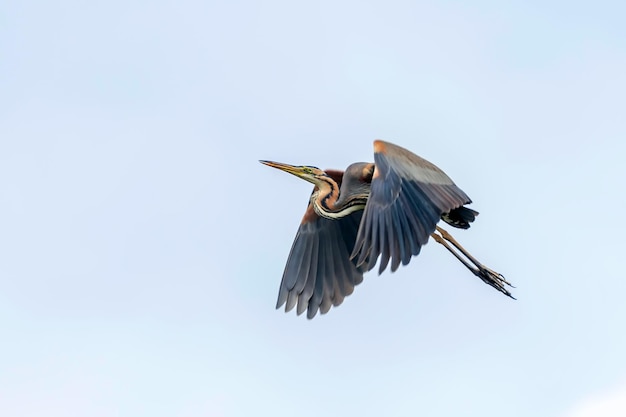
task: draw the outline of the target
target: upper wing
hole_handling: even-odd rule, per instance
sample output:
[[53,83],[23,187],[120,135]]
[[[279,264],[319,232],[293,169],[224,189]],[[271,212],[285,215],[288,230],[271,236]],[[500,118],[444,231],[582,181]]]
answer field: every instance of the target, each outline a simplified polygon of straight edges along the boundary
[[309,204],[291,249],[281,282],[276,308],[279,308],[286,303],[285,311],[290,311],[297,304],[297,315],[307,310],[307,318],[312,319],[319,309],[323,315],[332,305],[337,306],[342,303],[344,298],[352,293],[355,286],[363,282],[363,271],[355,266],[355,262],[350,259],[350,254],[354,244],[363,212],[360,210],[340,219],[332,220],[320,217],[316,214],[311,204]]
[[370,270],[374,267],[379,255],[382,255],[379,272],[383,272],[391,258],[391,270],[395,271],[400,263],[406,265],[412,256],[417,255],[434,230],[442,214],[472,201],[442,170],[431,163],[407,150],[393,144],[377,140],[374,144],[375,169],[372,178],[370,194],[356,240],[355,246],[351,256],[357,259],[356,264]]

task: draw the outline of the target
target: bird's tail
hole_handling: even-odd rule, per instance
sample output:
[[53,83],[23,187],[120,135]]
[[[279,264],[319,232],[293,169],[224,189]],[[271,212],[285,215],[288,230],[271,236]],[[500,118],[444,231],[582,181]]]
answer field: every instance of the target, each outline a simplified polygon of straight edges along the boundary
[[450,225],[457,228],[466,229],[470,228],[470,223],[474,221],[476,217],[479,213],[476,211],[471,209],[464,206],[462,206],[454,209],[447,213],[444,213],[441,217],[441,219]]

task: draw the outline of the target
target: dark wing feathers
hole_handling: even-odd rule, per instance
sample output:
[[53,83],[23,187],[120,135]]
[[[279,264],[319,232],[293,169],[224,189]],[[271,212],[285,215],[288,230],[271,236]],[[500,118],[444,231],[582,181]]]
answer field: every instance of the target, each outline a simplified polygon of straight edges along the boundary
[[[391,261],[391,268],[394,272],[400,264],[407,264],[412,256],[419,254],[421,247],[428,241],[442,215],[471,202],[468,196],[442,171],[431,163],[401,147],[381,141],[375,141],[375,169],[371,185],[371,190],[351,257],[357,259],[357,266],[364,266],[366,270],[372,270],[380,256],[379,274],[383,272]],[[454,216],[453,220],[469,220],[470,215],[465,211]]]
[[307,310],[307,318],[313,318],[319,310],[322,314],[328,312],[332,305],[340,305],[344,298],[352,293],[355,286],[363,281],[363,271],[350,260],[350,255],[357,233],[363,212],[359,210],[337,221],[319,217],[309,205],[292,246],[280,286],[276,309],[285,304],[285,311],[289,311],[295,307],[298,315]]
[[[467,228],[478,213],[462,205],[472,202],[468,196],[442,171],[431,163],[398,146],[381,141],[374,141],[375,165],[373,176],[370,169],[359,181],[371,182],[370,195],[364,211],[356,211],[345,217],[335,220],[319,217],[309,203],[291,250],[280,286],[277,309],[284,305],[287,312],[295,307],[298,315],[307,310],[307,317],[311,320],[319,311],[324,315],[333,306],[338,306],[363,280],[363,272],[373,269],[380,257],[379,274],[389,266],[393,272],[402,264],[408,264],[412,256],[418,255],[422,246],[426,244],[440,218],[456,227]],[[326,170],[327,174],[340,184],[343,178],[342,171]],[[357,181],[352,174],[346,181]]]

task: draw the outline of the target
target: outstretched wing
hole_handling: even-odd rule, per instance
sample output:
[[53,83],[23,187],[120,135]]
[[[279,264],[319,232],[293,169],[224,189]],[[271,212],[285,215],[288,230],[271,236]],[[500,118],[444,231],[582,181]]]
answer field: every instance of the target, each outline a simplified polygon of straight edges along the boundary
[[427,241],[443,214],[472,201],[442,170],[433,164],[403,148],[377,139],[374,143],[375,156],[375,168],[371,183],[371,191],[363,216],[351,257],[357,259],[356,264],[370,271],[381,254],[379,273],[383,272],[391,258],[391,270],[395,271],[401,263],[406,266],[412,257],[419,254],[421,248]]
[[289,311],[297,305],[297,315],[307,310],[307,317],[311,320],[319,311],[324,315],[331,307],[340,305],[346,296],[351,295],[355,286],[363,282],[363,272],[349,257],[354,244],[363,212],[360,210],[340,219],[334,220],[319,217],[309,203],[289,255],[280,286],[276,309],[286,304],[285,311]]

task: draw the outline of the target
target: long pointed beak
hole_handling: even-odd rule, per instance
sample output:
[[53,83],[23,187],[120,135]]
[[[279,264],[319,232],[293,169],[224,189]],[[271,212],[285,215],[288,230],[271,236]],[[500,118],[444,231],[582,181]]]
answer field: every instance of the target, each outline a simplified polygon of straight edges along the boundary
[[289,173],[299,177],[303,177],[303,171],[302,167],[299,167],[287,164],[270,161],[260,160],[259,162],[263,164]]

